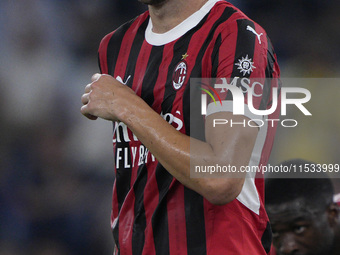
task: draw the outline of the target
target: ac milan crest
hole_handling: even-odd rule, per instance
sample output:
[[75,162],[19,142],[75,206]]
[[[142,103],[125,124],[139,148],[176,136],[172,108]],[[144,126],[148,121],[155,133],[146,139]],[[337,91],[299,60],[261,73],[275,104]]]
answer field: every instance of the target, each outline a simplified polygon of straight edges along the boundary
[[178,90],[179,89],[182,87],[186,78],[187,70],[187,63],[185,60],[188,56],[186,52],[183,56],[182,54],[182,60],[176,67],[173,74],[172,80],[174,89]]

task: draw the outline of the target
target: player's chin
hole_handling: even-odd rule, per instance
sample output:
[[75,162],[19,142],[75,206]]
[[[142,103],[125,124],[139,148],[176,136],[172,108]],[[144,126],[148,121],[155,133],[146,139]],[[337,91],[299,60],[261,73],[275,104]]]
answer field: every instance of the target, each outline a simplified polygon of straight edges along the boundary
[[84,114],[84,116],[91,120],[95,120],[99,118],[98,117],[90,114]]
[[144,4],[158,6],[156,5],[160,5],[169,0],[137,0],[140,2]]

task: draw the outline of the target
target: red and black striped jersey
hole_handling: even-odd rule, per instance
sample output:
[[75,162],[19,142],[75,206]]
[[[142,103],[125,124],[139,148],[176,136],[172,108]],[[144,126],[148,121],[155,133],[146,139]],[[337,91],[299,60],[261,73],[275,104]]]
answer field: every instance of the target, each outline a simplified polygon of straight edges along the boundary
[[[253,177],[247,178],[241,193],[235,200],[223,206],[217,206],[210,203],[200,195],[184,186],[169,174],[166,170],[129,129],[125,124],[116,122],[114,126],[115,181],[113,191],[112,216],[111,223],[118,254],[124,255],[129,254],[158,254],[162,255],[171,254],[266,254],[270,247],[271,235],[267,216],[263,206],[264,188],[263,179]],[[225,1],[209,0],[203,7],[175,28],[164,34],[156,34],[152,32],[152,24],[148,11],[104,37],[99,48],[99,64],[102,73],[111,75],[134,90],[151,107],[180,132],[190,135],[190,95],[189,84],[192,77],[246,78],[257,77],[277,78],[280,74],[273,48],[264,30],[231,4]],[[250,164],[265,165],[269,157],[277,125],[261,128]],[[271,90],[275,83],[266,83],[263,88],[263,95],[254,102],[264,109],[270,106]]]

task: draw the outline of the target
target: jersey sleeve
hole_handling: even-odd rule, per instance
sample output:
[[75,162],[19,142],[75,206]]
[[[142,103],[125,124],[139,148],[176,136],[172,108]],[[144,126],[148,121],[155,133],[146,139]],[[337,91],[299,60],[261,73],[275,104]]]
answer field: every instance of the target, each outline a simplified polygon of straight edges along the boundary
[[108,69],[108,61],[107,55],[108,45],[112,36],[114,32],[112,32],[108,34],[101,40],[98,51],[98,63],[101,75],[102,74],[108,74],[109,70]]
[[[207,115],[211,114],[218,111],[226,111],[233,112],[233,100],[237,97],[236,92],[242,92],[244,100],[244,115],[252,119],[258,119],[258,115],[255,116],[249,109],[248,104],[251,104],[257,110],[266,110],[269,106],[272,93],[272,88],[278,86],[279,69],[277,63],[275,54],[268,37],[264,29],[254,22],[248,19],[235,19],[224,26],[220,33],[219,51],[213,61],[213,70],[215,67],[215,73],[217,78],[215,88],[218,92],[223,102],[222,107],[216,107],[216,104],[209,103],[208,108]],[[225,85],[236,87],[237,91],[228,89]],[[248,102],[248,93],[251,93],[251,102]]]

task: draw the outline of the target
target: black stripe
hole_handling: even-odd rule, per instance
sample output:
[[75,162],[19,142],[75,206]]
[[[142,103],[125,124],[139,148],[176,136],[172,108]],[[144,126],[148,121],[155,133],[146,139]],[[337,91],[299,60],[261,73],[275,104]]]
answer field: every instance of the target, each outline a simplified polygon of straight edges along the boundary
[[126,81],[130,75],[129,81],[126,85],[130,87],[132,86],[137,60],[143,44],[145,36],[145,32],[147,25],[149,21],[148,17],[141,25],[138,29],[131,47],[128,60],[126,69],[125,70],[125,75],[123,80]]
[[[119,212],[124,201],[126,196],[130,189],[131,177],[131,170],[129,169],[125,169],[124,165],[124,161],[125,161],[124,157],[128,156],[127,162],[131,165],[131,154],[129,146],[129,142],[122,140],[121,142],[117,142],[116,144],[115,153],[116,157],[122,157],[122,160],[119,160],[119,165],[116,165],[116,182],[117,194],[118,206]],[[125,130],[125,127],[118,126],[120,137],[123,138],[122,131],[123,133],[123,127]],[[118,150],[119,148],[120,150],[120,154],[117,154]],[[127,150],[127,155],[125,155],[125,154]],[[117,135],[117,131],[116,129],[116,133]]]
[[272,45],[268,36],[267,37],[268,44],[267,57],[267,64],[265,72],[265,81],[263,91],[262,99],[260,105],[259,110],[263,110],[267,109],[271,96],[270,95],[273,80],[274,62],[275,64],[274,50]]
[[222,41],[221,36],[221,34],[219,34],[216,40],[213,51],[211,57],[212,68],[212,72],[211,77],[217,77],[218,68],[219,62],[219,50],[221,46]]
[[187,252],[188,255],[205,255],[207,251],[206,250],[206,234],[205,227],[204,210],[203,197],[194,191],[185,187],[184,190],[185,214],[186,220]]
[[100,73],[102,73],[102,68],[100,62],[100,55],[98,51],[97,58],[98,64]]
[[166,196],[173,178],[168,171],[166,171],[164,167],[158,164],[156,170],[156,177],[159,193],[159,202],[156,208],[152,217],[152,224],[155,247],[156,255],[170,255],[169,236],[168,220],[167,207],[167,201]]
[[255,46],[256,35],[246,30],[248,25],[254,29],[255,29],[255,25],[253,24],[255,23],[250,20],[246,19],[240,19],[238,20],[237,21],[238,31],[234,61],[233,71],[231,77],[244,77],[249,78],[251,74],[251,72],[247,73],[243,75],[236,64],[240,62],[238,61],[248,56],[248,60],[249,59],[253,60],[254,56]]
[[130,27],[134,21],[135,20],[131,20],[130,22],[124,24],[117,29],[114,33],[110,39],[107,49],[107,58],[108,74],[113,75],[114,73],[115,68],[117,60],[121,46],[121,44],[125,34]]
[[116,225],[112,230],[113,238],[118,251],[120,250],[119,241],[119,225],[118,221]]
[[261,241],[262,245],[268,255],[269,251],[270,252],[272,241],[272,231],[270,223],[268,222],[265,230],[262,236]]
[[159,46],[161,47],[153,47],[151,51],[150,57],[148,62],[144,77],[147,77],[147,79],[143,79],[143,81],[141,93],[141,98],[151,107],[154,101],[154,95],[153,93],[159,73],[159,68],[158,68],[161,64],[162,62],[164,46]]
[[147,169],[145,163],[139,167],[136,180],[133,186],[135,196],[134,213],[135,217],[134,221],[132,237],[132,251],[133,255],[138,255],[142,254],[143,249],[145,240],[144,232],[146,227],[146,220],[144,202],[144,191],[147,181],[148,176]]
[[[251,72],[244,73],[240,70],[238,65],[242,59],[248,58],[253,62],[255,46],[256,35],[246,30],[248,25],[254,29],[255,29],[255,25],[251,20],[245,19],[238,19],[237,22],[238,32],[237,36],[236,47],[233,66],[233,70],[231,75],[231,79],[237,77],[246,78],[250,78]],[[228,93],[225,100],[232,100],[233,98],[232,93]],[[238,79],[236,86],[239,87],[241,86],[241,79]]]

